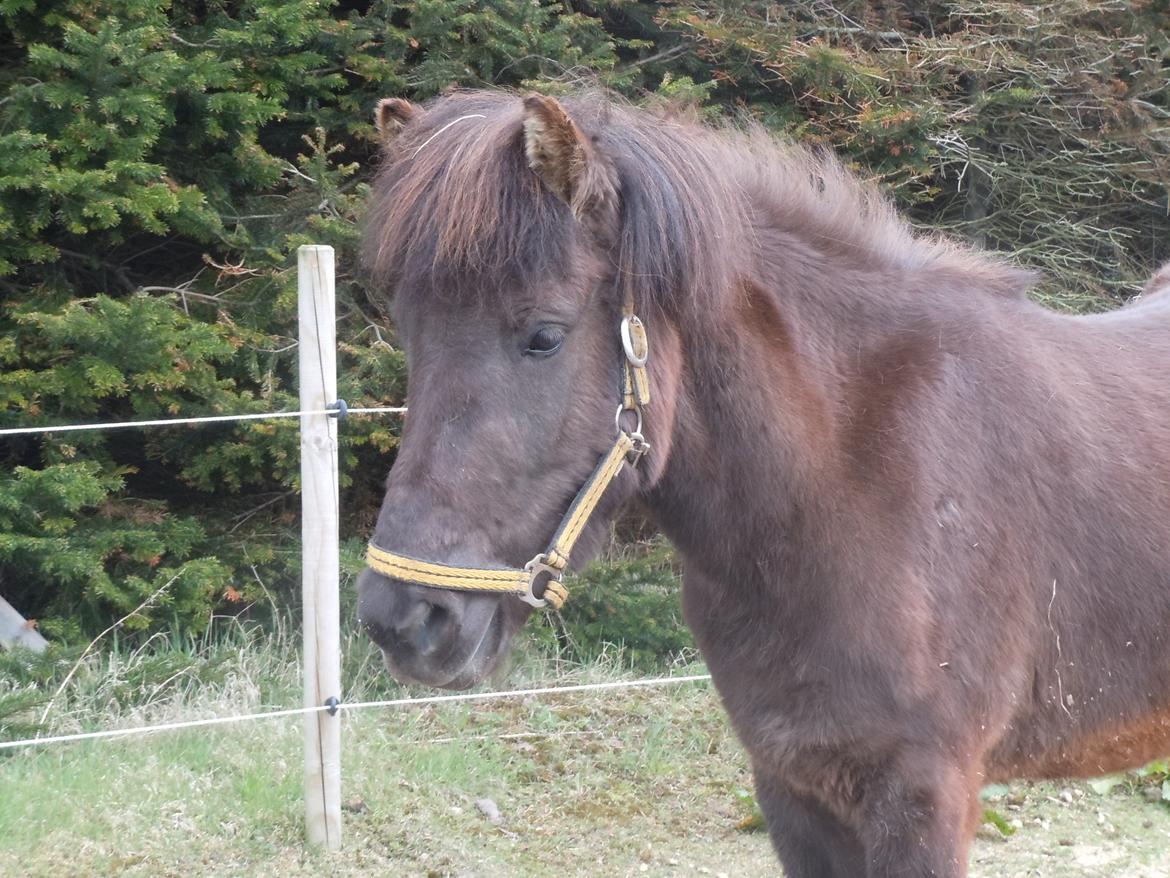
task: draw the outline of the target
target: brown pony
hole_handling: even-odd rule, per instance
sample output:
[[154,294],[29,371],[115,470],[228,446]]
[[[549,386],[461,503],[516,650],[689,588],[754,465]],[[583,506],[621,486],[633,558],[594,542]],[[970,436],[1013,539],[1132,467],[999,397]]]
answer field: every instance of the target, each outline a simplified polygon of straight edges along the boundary
[[[1030,276],[985,254],[913,233],[881,198],[828,157],[777,143],[759,131],[717,131],[586,96],[564,99],[474,91],[447,95],[424,107],[389,99],[377,109],[386,151],[370,209],[366,256],[408,355],[410,414],[375,532],[378,547],[445,564],[517,568],[543,548],[588,473],[614,442],[623,301],[631,301],[648,329],[653,403],[644,413],[649,455],[612,482],[573,559],[589,557],[621,503],[637,498],[683,554],[683,608],[749,758],[778,857],[789,876],[964,876],[969,841],[981,817],[977,793],[990,780],[1088,775],[1132,767],[1170,751],[1170,295],[1156,294],[1108,315],[1070,316],[1043,309],[1025,296]],[[456,689],[472,685],[496,668],[532,608],[516,597],[413,585],[367,570],[360,579],[360,616],[396,678]]]

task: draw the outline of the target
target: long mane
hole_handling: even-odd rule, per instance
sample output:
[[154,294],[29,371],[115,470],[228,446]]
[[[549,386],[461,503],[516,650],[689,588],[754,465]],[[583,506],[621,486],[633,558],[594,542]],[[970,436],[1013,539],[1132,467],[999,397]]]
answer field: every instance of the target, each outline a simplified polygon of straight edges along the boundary
[[[617,263],[620,282],[635,298],[670,310],[718,308],[737,290],[739,277],[766,254],[757,230],[764,228],[800,244],[809,257],[823,255],[888,274],[939,270],[963,273],[1001,291],[1020,291],[1027,285],[1027,275],[993,258],[940,238],[917,234],[877,189],[846,169],[831,155],[780,141],[756,125],[745,129],[715,128],[626,106],[602,94],[589,93],[560,99],[579,126],[615,164],[622,189]],[[566,206],[547,190],[527,165],[522,146],[522,105],[517,95],[500,91],[451,92],[431,102],[388,148],[375,187],[366,225],[365,258],[379,284],[406,284],[432,292],[475,289],[479,295],[497,295],[562,274],[569,246],[582,232]]]

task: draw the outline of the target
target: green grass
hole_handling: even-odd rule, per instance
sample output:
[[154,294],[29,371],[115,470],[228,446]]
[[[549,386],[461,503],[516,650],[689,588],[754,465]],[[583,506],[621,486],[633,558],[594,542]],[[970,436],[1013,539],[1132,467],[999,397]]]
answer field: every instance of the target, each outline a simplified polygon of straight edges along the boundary
[[[679,802],[710,794],[721,800],[731,784],[745,784],[746,766],[709,691],[702,685],[681,690],[573,694],[550,701],[534,699],[359,713],[345,719],[343,772],[346,801],[361,800],[360,811],[346,814],[346,850],[332,874],[358,874],[373,862],[398,874],[445,874],[470,867],[473,874],[539,874],[557,867],[566,847],[595,861],[595,839],[563,825],[612,825],[615,850],[637,865],[646,841],[636,823],[661,809],[661,798],[680,783],[679,758],[723,746],[732,759]],[[137,874],[308,874],[321,866],[321,854],[305,853],[302,843],[301,734],[296,718],[30,750],[0,759],[0,833],[0,874],[56,875]],[[241,651],[221,682],[189,694],[185,705],[173,698],[143,707],[141,719],[163,719],[166,712],[201,715],[235,705],[249,711],[258,705],[239,693],[257,693],[256,676],[262,670],[284,672],[257,651]],[[613,666],[596,665],[563,673],[557,682],[565,684],[614,679]],[[488,823],[473,805],[481,797],[492,797],[505,816],[500,828]],[[732,833],[733,823],[714,810],[712,821]],[[77,720],[60,724],[88,726],[95,718],[85,710]],[[80,688],[98,685],[85,674],[77,675]],[[123,705],[119,720],[132,718]]]
[[[673,688],[588,692],[540,698],[367,710],[343,716],[344,847],[336,856],[309,849],[303,844],[301,723],[291,718],[25,750],[0,756],[0,876],[281,876],[711,875],[760,876],[777,874],[765,833],[737,829],[751,813],[748,764],[709,685],[686,684]],[[241,630],[219,642],[89,656],[51,710],[45,731],[100,728],[285,707],[300,702],[299,667],[292,637],[283,630],[268,638]],[[1082,785],[1066,803],[1059,787],[1022,785],[997,790],[990,807],[1023,827],[1006,840],[996,831],[975,844],[972,875],[1057,874],[1085,878],[1158,875],[1170,838],[1170,811],[1123,784],[1104,796]],[[636,676],[617,656],[578,667],[529,649],[494,686],[581,683]],[[350,699],[393,697],[408,691],[389,683],[366,642],[356,637],[345,645]],[[0,661],[0,694],[57,686],[76,658],[16,668],[10,656]],[[497,804],[504,820],[494,826],[474,806],[484,796]]]

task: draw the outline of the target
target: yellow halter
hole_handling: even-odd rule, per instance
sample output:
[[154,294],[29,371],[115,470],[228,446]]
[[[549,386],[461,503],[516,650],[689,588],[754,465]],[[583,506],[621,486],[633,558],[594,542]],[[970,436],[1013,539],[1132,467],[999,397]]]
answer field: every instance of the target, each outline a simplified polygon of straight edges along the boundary
[[[515,594],[534,607],[550,606],[559,610],[569,594],[561,581],[573,548],[605,492],[628,461],[634,467],[650,447],[642,435],[642,411],[651,401],[646,365],[649,351],[645,326],[633,312],[632,302],[627,301],[620,327],[624,356],[621,401],[616,414],[618,438],[579,491],[545,551],[537,555],[522,568],[475,568],[425,561],[385,550],[370,542],[365,563],[372,569],[392,579],[430,587]],[[628,432],[622,424],[622,415],[627,412],[637,415],[635,429]],[[540,595],[536,594],[536,583],[544,575],[548,578]]]

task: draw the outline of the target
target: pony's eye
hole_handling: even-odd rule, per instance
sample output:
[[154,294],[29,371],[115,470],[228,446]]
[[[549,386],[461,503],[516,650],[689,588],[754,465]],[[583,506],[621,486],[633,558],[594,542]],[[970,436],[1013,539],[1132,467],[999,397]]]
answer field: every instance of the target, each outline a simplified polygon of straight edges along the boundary
[[565,332],[562,328],[554,326],[542,326],[531,337],[524,352],[528,356],[548,356],[556,352],[564,340]]

